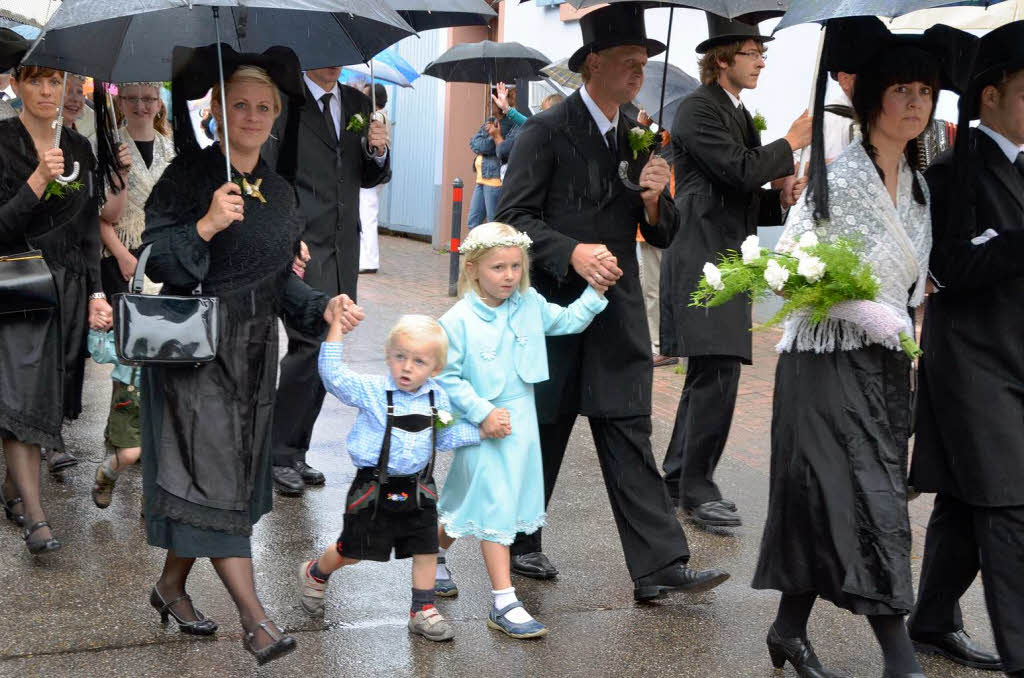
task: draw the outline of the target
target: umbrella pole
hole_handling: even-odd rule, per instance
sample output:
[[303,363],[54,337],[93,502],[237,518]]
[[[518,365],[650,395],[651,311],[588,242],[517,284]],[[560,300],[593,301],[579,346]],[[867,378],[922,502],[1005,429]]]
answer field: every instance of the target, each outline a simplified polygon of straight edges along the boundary
[[229,134],[227,120],[227,112],[224,74],[221,45],[221,39],[219,23],[219,7],[215,6],[212,8],[215,25],[217,45],[217,55],[220,89],[220,100],[222,108],[222,117],[223,127],[220,131],[222,136],[222,149],[225,156],[227,182],[232,182],[232,169],[230,155]]
[[669,58],[674,12],[674,6],[670,8],[664,65],[663,80],[661,90],[659,109],[659,116],[658,120],[659,132],[664,129],[664,123],[663,119],[669,63]]
[[[827,23],[820,32],[816,58],[814,68],[812,72],[812,84],[808,106],[808,110],[813,112],[816,93],[817,74],[821,66],[824,45],[827,28]],[[810,152],[811,148],[809,144],[801,150],[800,159],[799,161],[800,165],[797,169],[797,177],[802,178],[806,175],[807,167],[810,161]]]
[[[376,118],[377,112],[375,90],[375,82],[373,58],[371,58],[368,63],[370,76],[371,106],[370,125]],[[376,155],[377,151],[377,147],[369,147],[372,154]]]

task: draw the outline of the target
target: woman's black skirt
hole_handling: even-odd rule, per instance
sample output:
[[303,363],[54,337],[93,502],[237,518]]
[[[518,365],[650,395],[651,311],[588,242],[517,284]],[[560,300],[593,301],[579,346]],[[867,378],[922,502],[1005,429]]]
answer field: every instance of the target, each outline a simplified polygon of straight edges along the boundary
[[907,468],[910,419],[909,360],[904,353],[873,345],[864,349],[824,353],[790,352],[781,355],[777,366],[773,410],[769,507],[753,587],[798,594],[811,592],[857,614],[905,614],[912,608],[913,592],[910,564],[911,535],[907,507]]

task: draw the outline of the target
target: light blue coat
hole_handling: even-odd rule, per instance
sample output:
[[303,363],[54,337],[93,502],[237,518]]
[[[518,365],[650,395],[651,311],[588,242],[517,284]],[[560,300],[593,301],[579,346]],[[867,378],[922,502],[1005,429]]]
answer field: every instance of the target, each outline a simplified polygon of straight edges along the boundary
[[[566,307],[547,302],[532,286],[522,295],[518,290],[504,303],[512,305],[509,316],[509,327],[500,326],[494,322],[498,314],[471,291],[440,318],[439,322],[447,333],[449,344],[447,365],[437,379],[448,394],[457,413],[478,426],[495,407],[491,402],[501,394],[511,369],[526,383],[535,384],[549,379],[545,336],[575,334],[583,331],[607,305],[608,301],[588,286],[577,301]],[[502,332],[514,332],[513,355],[497,354]]]

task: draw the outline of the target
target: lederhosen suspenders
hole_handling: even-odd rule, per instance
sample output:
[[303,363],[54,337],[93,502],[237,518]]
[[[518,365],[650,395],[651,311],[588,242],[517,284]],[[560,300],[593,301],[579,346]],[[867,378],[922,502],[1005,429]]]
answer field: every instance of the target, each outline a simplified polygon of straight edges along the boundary
[[418,414],[394,415],[393,392],[389,389],[386,393],[387,405],[387,413],[382,446],[375,472],[376,479],[379,484],[374,509],[374,516],[379,508],[381,491],[387,486],[389,478],[388,469],[390,453],[392,430],[396,428],[415,434],[430,426],[431,432],[431,457],[426,467],[416,475],[415,494],[417,506],[421,506],[421,494],[426,493],[429,498],[436,501],[436,490],[432,486],[432,474],[436,456],[436,428],[434,424],[437,418],[437,409],[435,405],[435,395],[433,389],[429,393],[430,415]]

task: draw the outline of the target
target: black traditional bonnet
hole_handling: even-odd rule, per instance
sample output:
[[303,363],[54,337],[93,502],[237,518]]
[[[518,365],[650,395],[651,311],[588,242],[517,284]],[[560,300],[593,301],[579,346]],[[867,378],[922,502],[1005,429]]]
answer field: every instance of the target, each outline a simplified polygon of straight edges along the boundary
[[[297,138],[300,110],[305,101],[301,68],[296,54],[288,47],[274,46],[261,53],[238,53],[229,45],[221,42],[221,50],[225,82],[240,66],[255,66],[264,70],[277,86],[283,97],[287,97],[287,119],[276,171],[290,182],[294,182],[297,160]],[[172,99],[175,152],[179,155],[200,150],[187,105],[188,101],[202,98],[219,80],[217,46],[213,44],[196,49],[175,47],[172,59]]]
[[823,28],[826,32],[821,61],[817,75],[813,115],[811,158],[809,171],[808,200],[812,202],[815,219],[825,220],[829,218],[827,173],[824,154],[824,103],[829,73],[839,71],[856,74],[869,65],[886,50],[896,47],[908,47],[918,49],[934,58],[940,75],[940,87],[958,93],[963,91],[969,79],[979,39],[968,33],[940,24],[928,29],[922,34],[892,34],[877,17],[849,17],[828,20]]

